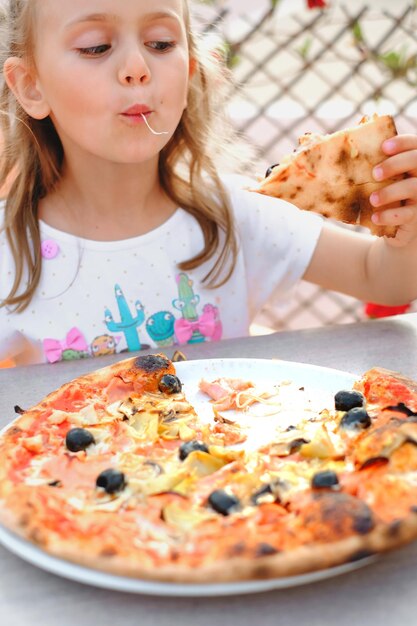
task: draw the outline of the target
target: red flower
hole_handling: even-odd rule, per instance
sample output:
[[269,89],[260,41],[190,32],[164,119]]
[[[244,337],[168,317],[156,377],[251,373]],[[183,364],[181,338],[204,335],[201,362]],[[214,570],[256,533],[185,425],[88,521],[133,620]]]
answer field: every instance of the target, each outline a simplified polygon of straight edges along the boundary
[[307,4],[309,9],[320,8],[327,8],[327,4],[326,0],[307,0]]
[[365,314],[370,318],[382,318],[396,315],[405,313],[410,309],[410,304],[395,306],[385,306],[372,303],[366,303],[365,308]]

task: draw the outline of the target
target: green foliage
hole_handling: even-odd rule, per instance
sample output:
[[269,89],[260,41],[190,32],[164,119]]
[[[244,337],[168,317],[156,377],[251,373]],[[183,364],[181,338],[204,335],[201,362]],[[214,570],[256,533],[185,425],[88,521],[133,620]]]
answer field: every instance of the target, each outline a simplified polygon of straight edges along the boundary
[[361,26],[359,22],[355,21],[352,26],[351,28],[355,44],[357,45],[361,45],[365,43],[365,42]]
[[[407,46],[403,46],[398,50],[389,50],[383,53],[375,53],[367,43],[362,27],[359,20],[355,20],[350,27],[354,45],[364,60],[375,63],[391,75],[393,79],[403,79],[413,86],[417,84],[417,53],[409,53]],[[236,42],[232,43],[225,41],[217,53],[221,54],[229,68],[233,68],[241,61],[238,52],[242,42]],[[307,62],[314,40],[310,34],[296,50],[305,63]],[[270,0],[270,8],[269,15],[262,17],[259,26],[254,25],[253,32],[261,25],[265,18],[269,18],[278,6],[281,0]],[[221,4],[220,0],[197,0],[202,3],[212,5]],[[414,9],[417,9],[417,0],[413,0]]]
[[408,55],[407,48],[408,47],[404,46],[398,51],[390,51],[378,56],[378,60],[383,64],[387,70],[391,72],[393,78],[403,78],[409,76],[410,71],[417,69],[417,54]]
[[[407,45],[402,46],[399,50],[390,50],[383,53],[375,53],[367,44],[360,24],[357,20],[351,27],[354,44],[366,60],[376,63],[392,76],[393,79],[405,79],[410,85],[417,85],[417,54],[409,54]],[[417,0],[415,0],[416,7],[417,9]],[[411,74],[415,72],[414,78]]]
[[304,41],[300,47],[296,50],[303,60],[306,61],[312,45],[313,41],[312,36],[308,36]]

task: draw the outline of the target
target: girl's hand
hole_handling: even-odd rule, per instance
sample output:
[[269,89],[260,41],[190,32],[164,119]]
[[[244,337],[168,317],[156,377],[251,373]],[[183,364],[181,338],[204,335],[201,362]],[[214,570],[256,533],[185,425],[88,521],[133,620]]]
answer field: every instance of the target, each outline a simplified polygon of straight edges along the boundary
[[[372,216],[372,221],[379,225],[395,225],[399,227],[395,238],[386,238],[387,243],[394,246],[405,246],[417,237],[417,135],[408,135],[404,134],[393,137],[382,144],[382,149],[389,157],[374,168],[373,172],[375,180],[380,181],[397,176],[406,175],[406,178],[390,184],[377,192],[371,194],[370,199],[371,205],[377,209]],[[387,205],[391,205],[388,209]]]

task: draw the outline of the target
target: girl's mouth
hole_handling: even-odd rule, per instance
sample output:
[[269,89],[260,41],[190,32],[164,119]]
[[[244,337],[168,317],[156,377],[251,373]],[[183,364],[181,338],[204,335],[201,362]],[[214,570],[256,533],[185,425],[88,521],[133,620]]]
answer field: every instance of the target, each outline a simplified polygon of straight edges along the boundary
[[122,114],[123,116],[134,117],[139,117],[143,115],[148,115],[153,112],[151,110],[148,106],[141,104],[136,104],[123,111]]
[[145,124],[150,132],[155,135],[167,135],[170,133],[167,131],[156,131],[149,123],[147,119],[153,112],[145,105],[137,104],[127,109],[121,114],[123,118],[127,119],[130,123],[134,124],[145,123]]

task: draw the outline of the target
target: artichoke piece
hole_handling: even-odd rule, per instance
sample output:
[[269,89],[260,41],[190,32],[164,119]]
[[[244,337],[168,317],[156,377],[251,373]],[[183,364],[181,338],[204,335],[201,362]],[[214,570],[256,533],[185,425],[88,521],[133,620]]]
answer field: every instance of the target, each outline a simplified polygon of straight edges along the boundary
[[208,453],[200,450],[197,450],[190,453],[184,461],[183,466],[190,473],[199,478],[212,474],[222,468],[227,462]]
[[182,441],[188,441],[194,439],[196,434],[194,430],[188,426],[186,422],[185,421],[181,421],[179,425],[179,436]]
[[170,422],[161,422],[159,425],[159,433],[161,437],[166,440],[175,439],[180,439],[183,441],[187,441],[191,440],[195,438],[195,430],[189,427],[187,423],[191,418],[183,418]]
[[[146,496],[155,495],[171,491],[177,491],[176,487],[186,478],[186,472],[182,469],[175,473],[169,473],[167,472],[155,477],[140,483],[140,491]],[[132,479],[130,483],[134,484],[134,479]]]
[[189,475],[180,482],[176,484],[174,489],[175,493],[188,497],[194,490],[198,481],[197,476],[193,475]]
[[202,510],[188,506],[186,507],[180,503],[174,502],[168,504],[163,508],[162,515],[165,522],[175,528],[178,528],[185,532],[189,532],[199,525],[217,517],[214,513],[208,510]]
[[138,411],[138,407],[135,406],[131,398],[128,398],[128,399],[121,402],[117,408],[117,411],[125,416],[126,418],[131,419]]
[[158,414],[155,412],[143,412],[136,414],[136,415],[131,423],[131,425],[134,429],[138,438],[151,442],[156,441],[159,437],[158,429],[159,421]]
[[179,424],[177,419],[176,421],[168,423],[164,422],[159,424],[159,434],[162,439],[167,440],[173,440],[179,438]]
[[199,479],[203,478],[212,474],[221,469],[227,462],[217,458],[206,452],[199,450],[197,450],[190,453],[183,462],[182,467],[186,473],[185,479],[175,485],[175,492],[188,496],[194,490]]
[[313,434],[313,437],[311,441],[301,446],[299,451],[302,456],[308,458],[317,458],[321,459],[334,458],[341,455],[341,451],[336,450],[335,446],[330,437],[326,429],[323,427]]
[[212,457],[215,457],[221,460],[226,464],[237,460],[241,460],[245,457],[245,453],[243,449],[232,449],[227,447],[215,445],[209,445],[209,452]]

